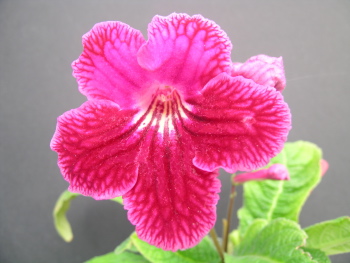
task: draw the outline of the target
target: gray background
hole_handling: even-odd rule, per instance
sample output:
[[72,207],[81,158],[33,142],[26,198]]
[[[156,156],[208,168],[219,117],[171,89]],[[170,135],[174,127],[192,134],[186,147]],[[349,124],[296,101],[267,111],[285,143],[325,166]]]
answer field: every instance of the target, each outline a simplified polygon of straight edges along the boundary
[[[234,45],[232,57],[234,61],[245,61],[248,57],[262,53],[274,56],[284,56],[287,79],[287,88],[283,93],[293,112],[293,129],[290,134],[289,142],[301,139],[312,141],[323,148],[325,158],[330,162],[330,169],[320,185],[312,194],[301,215],[301,225],[306,226],[324,220],[350,214],[349,200],[350,168],[349,114],[350,50],[350,1],[281,1],[229,1],[189,0],[167,1],[92,1],[88,0],[70,1],[30,1],[0,0],[0,210],[0,262],[30,263],[45,262],[81,262],[97,255],[109,252],[133,231],[122,207],[110,201],[97,202],[89,198],[77,198],[69,214],[75,236],[73,243],[65,244],[54,231],[51,212],[57,197],[68,186],[60,174],[56,164],[56,154],[49,149],[49,143],[55,128],[57,116],[70,109],[78,107],[85,99],[78,91],[75,80],[71,75],[71,62],[81,54],[81,36],[97,22],[108,20],[120,20],[146,33],[147,25],[155,14],[167,15],[174,11],[195,14],[199,13],[217,22],[228,34]],[[224,185],[218,211],[218,230],[226,208],[228,192],[228,175],[223,173],[221,177]],[[333,257],[333,262],[350,262],[350,254]],[[236,208],[240,205],[239,197]]]

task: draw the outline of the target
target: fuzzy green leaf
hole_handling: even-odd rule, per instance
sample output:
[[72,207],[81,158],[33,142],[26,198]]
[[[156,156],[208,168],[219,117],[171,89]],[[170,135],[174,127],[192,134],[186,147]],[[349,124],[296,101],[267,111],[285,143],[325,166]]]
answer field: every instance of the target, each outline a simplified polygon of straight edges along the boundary
[[238,229],[236,229],[232,231],[229,235],[229,248],[231,243],[233,247],[234,247],[238,246],[240,242],[240,235]]
[[[60,196],[56,202],[53,212],[54,223],[56,230],[63,240],[67,242],[71,242],[73,238],[73,235],[70,223],[67,219],[66,214],[69,210],[71,201],[81,194],[75,193],[73,193],[67,190],[60,195]],[[110,200],[118,203],[123,204],[123,200],[122,197],[115,197],[117,198],[110,199]]]
[[233,255],[231,256],[226,255],[225,259],[227,263],[306,263],[316,263],[311,258],[310,254],[298,248],[304,245],[307,236],[297,223],[287,219],[279,218],[281,219],[276,219],[268,223],[268,220],[259,219],[254,221],[248,228],[244,237],[238,247],[236,247]]
[[331,263],[331,262],[328,256],[322,251],[318,249],[309,248],[305,247],[304,247],[300,249],[308,253],[313,257],[311,258],[319,263]]
[[340,218],[319,223],[311,226],[305,229],[308,236],[307,243],[306,247],[311,248],[320,249],[328,255],[332,255],[337,254],[346,253],[350,252],[350,217],[340,217]]
[[235,263],[236,262],[235,258],[236,259],[233,255],[227,254],[224,255],[225,263]]
[[118,246],[115,248],[114,253],[116,254],[120,254],[127,250],[133,252],[138,252],[136,247],[134,245],[132,241],[131,237],[130,237],[125,240]]
[[114,201],[118,203],[123,205],[123,200],[121,196],[118,197],[116,197],[108,200]]
[[270,221],[276,218],[286,218],[298,222],[299,215],[302,207],[310,193],[320,181],[321,170],[320,163],[322,154],[320,149],[315,145],[311,143],[302,141],[291,143],[286,143],[284,148],[281,153],[271,160],[268,166],[277,163],[285,165],[289,171],[290,177],[290,181],[277,181],[269,180],[248,182],[244,184],[244,206],[239,210],[238,214],[240,221],[239,229],[242,236],[249,225],[254,219],[261,218]]
[[131,237],[133,243],[141,254],[152,263],[207,263],[220,263],[220,258],[211,241],[208,237],[203,238],[203,240],[196,246],[192,248],[182,251],[173,252],[169,251],[165,251],[161,249],[155,247],[139,239],[135,233]]
[[116,254],[112,252],[107,254],[95,257],[85,262],[86,263],[122,263],[120,262],[127,263],[149,263],[149,261],[147,260],[141,255],[126,251],[124,251],[124,252],[120,254]]
[[68,220],[67,219],[66,214],[70,207],[70,202],[78,196],[80,194],[70,192],[67,190],[62,193],[58,199],[54,208],[53,213],[54,223],[56,230],[61,237],[67,242],[68,242],[72,241],[73,237],[73,235],[71,227]]

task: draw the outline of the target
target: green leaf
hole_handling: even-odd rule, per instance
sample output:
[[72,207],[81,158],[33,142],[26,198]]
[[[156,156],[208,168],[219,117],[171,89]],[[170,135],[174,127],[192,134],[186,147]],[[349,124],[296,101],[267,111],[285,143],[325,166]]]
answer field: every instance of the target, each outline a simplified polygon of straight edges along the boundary
[[225,263],[235,263],[236,261],[235,260],[236,258],[232,255],[228,254],[224,254]]
[[305,247],[304,247],[300,249],[304,250],[303,251],[307,252],[311,255],[313,260],[317,261],[319,263],[331,263],[331,262],[327,255],[322,251],[318,249],[309,248]]
[[116,254],[112,252],[104,255],[95,257],[85,262],[86,263],[122,263],[120,262],[127,263],[149,263],[148,259],[147,261],[142,255],[140,255],[130,252],[126,251],[120,254]]
[[232,231],[229,235],[229,248],[230,248],[231,243],[233,247],[235,247],[239,245],[240,243],[240,235],[238,229],[236,229]]
[[260,219],[256,220],[249,226],[243,239],[239,246],[235,248],[234,255],[232,256],[226,256],[228,263],[275,263],[316,263],[311,258],[310,254],[298,248],[303,246],[307,237],[306,233],[302,230],[298,224],[288,219],[280,218],[272,221],[267,224],[267,220]]
[[121,243],[120,245],[115,248],[114,253],[116,254],[120,254],[127,250],[133,252],[138,252],[132,241],[132,240],[130,237],[128,238]]
[[243,239],[245,244],[247,244],[251,242],[253,242],[257,235],[268,223],[268,221],[264,219],[257,219],[253,221],[248,228],[248,229]]
[[118,196],[120,197],[116,197],[112,199],[110,199],[108,200],[114,201],[118,203],[123,205],[123,201],[122,196]]
[[[75,193],[73,193],[67,190],[61,194],[56,203],[53,212],[54,223],[56,230],[63,240],[67,242],[71,242],[73,238],[73,235],[71,227],[69,222],[67,219],[66,214],[70,207],[70,202],[74,199],[81,194]],[[122,204],[123,204],[123,200],[121,196],[109,200]]]
[[68,242],[72,241],[73,237],[73,235],[71,227],[67,219],[66,214],[69,209],[71,200],[75,199],[79,194],[70,192],[67,190],[61,194],[57,201],[53,211],[54,224],[57,232],[66,242]]
[[350,217],[341,217],[339,218],[319,223],[306,228],[305,231],[308,236],[307,243],[306,247],[311,248],[320,249],[328,255],[340,254],[350,252]]
[[270,221],[274,219],[283,217],[298,222],[299,215],[302,207],[310,193],[320,181],[321,170],[320,163],[322,154],[320,149],[315,145],[311,143],[302,141],[292,143],[286,143],[284,148],[281,153],[271,160],[268,166],[277,163],[285,165],[289,172],[291,180],[287,181],[277,181],[269,180],[248,182],[244,184],[244,196],[243,207],[239,210],[238,215],[240,222],[239,229],[242,236],[249,225],[254,219],[261,218]]
[[141,254],[152,263],[207,263],[218,263],[221,261],[219,256],[217,252],[210,239],[206,237],[196,246],[187,250],[174,252],[169,251],[165,251],[161,249],[155,247],[139,239],[135,233],[131,237],[133,243]]

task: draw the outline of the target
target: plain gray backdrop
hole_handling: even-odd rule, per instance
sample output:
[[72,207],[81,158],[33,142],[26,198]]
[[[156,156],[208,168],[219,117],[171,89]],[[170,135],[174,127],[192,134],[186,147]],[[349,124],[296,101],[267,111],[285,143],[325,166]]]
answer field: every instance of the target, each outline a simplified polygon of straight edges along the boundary
[[[94,256],[110,252],[135,229],[128,221],[124,209],[111,201],[96,201],[86,197],[80,197],[75,200],[68,215],[76,238],[68,245],[55,232],[51,217],[52,209],[58,196],[67,186],[56,165],[57,155],[49,149],[49,143],[55,129],[57,116],[70,109],[78,107],[86,99],[78,91],[76,82],[72,75],[70,65],[82,52],[81,38],[95,23],[107,20],[119,20],[139,29],[146,35],[147,25],[155,14],[167,15],[173,12],[185,12],[189,14],[200,14],[218,23],[228,34],[234,45],[232,56],[233,61],[244,61],[251,56],[259,54],[274,56],[283,56],[287,79],[287,88],[283,93],[292,111],[293,117],[293,127],[288,141],[308,140],[318,144],[324,150],[324,158],[330,162],[330,168],[319,187],[312,193],[301,214],[301,223],[304,227],[314,223],[350,214],[350,173],[349,141],[350,87],[350,1],[297,0],[292,1],[272,0],[233,1],[187,0],[169,1],[151,0],[137,1],[133,0],[95,1],[90,0],[62,1],[36,0],[30,1],[0,0],[0,214],[0,263],[82,262]],[[225,215],[229,188],[229,175],[223,172],[221,176],[223,186],[218,211],[217,229],[221,231],[221,218]],[[350,254],[332,257],[333,262],[350,262]],[[237,198],[236,209],[240,206],[241,198]]]

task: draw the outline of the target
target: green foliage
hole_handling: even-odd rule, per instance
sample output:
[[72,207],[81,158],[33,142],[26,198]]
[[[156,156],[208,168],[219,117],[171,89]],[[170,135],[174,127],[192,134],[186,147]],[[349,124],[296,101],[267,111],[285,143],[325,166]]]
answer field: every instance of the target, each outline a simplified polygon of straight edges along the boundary
[[164,251],[149,244],[139,239],[135,232],[132,235],[118,246],[115,251],[102,256],[96,257],[86,262],[87,263],[103,263],[126,262],[124,263],[133,262],[138,262],[142,263],[146,262],[157,263],[165,263],[163,262],[172,263],[219,263],[222,261],[214,247],[210,238],[206,237],[195,247],[187,250],[174,252],[168,251]]
[[[343,217],[314,225],[302,230],[298,224],[299,214],[310,192],[314,189],[321,179],[321,168],[320,163],[322,156],[321,150],[314,144],[302,141],[292,143],[286,143],[285,147],[279,155],[272,159],[268,166],[277,163],[285,165],[290,173],[290,181],[275,181],[269,180],[244,183],[244,196],[243,207],[238,211],[239,223],[239,229],[232,231],[229,237],[229,254],[224,255],[225,263],[330,263],[328,255],[350,252],[350,217]],[[85,263],[114,263],[118,262],[153,263],[220,263],[221,259],[210,238],[206,237],[196,246],[187,250],[172,252],[157,248],[141,240],[134,233],[122,243],[111,253],[93,258]],[[71,201],[79,195],[66,191],[58,198],[53,214],[56,228],[61,237],[68,242],[72,240],[73,236],[71,228],[66,216]],[[123,204],[122,198],[118,197],[110,200]]]
[[122,205],[123,205],[123,200],[121,196],[117,197],[116,197],[112,199],[109,200],[114,201]]
[[229,248],[229,252],[230,251],[233,249],[230,247],[237,247],[240,242],[240,235],[238,229],[233,230],[229,235],[229,239],[230,242],[229,246],[230,244]]
[[131,252],[125,251],[123,253],[117,254],[111,252],[107,254],[100,256],[95,257],[85,262],[86,263],[135,263],[150,263],[144,257],[138,254],[135,254]]
[[133,252],[138,252],[137,248],[134,245],[132,241],[131,237],[130,237],[125,240],[118,246],[115,248],[114,253],[116,254],[120,254],[127,250]]
[[305,229],[308,236],[307,243],[307,248],[312,248],[321,250],[328,255],[332,255],[337,254],[346,253],[350,252],[350,217],[340,217],[340,218],[319,223],[309,227]]
[[[256,219],[250,225],[240,243],[235,249],[233,255],[225,254],[225,263],[331,263],[325,253],[317,249],[304,247],[307,236],[297,223],[287,219],[280,218],[270,221],[263,219]],[[220,263],[221,260],[211,240],[207,236],[196,246],[187,250],[174,252],[168,251],[164,251],[149,244],[139,239],[135,233],[116,248],[114,252],[91,259],[85,263],[102,263],[127,262],[174,263]]]
[[[67,219],[66,215],[70,207],[70,205],[71,201],[75,199],[75,198],[81,194],[76,193],[73,193],[67,190],[60,195],[60,196],[56,202],[53,212],[54,225],[55,225],[56,230],[63,240],[67,242],[71,242],[73,238],[73,235],[70,223]],[[117,198],[110,199],[110,200],[118,203],[123,204],[123,201],[122,197],[115,197]]]
[[247,262],[272,263],[306,263],[317,262],[312,260],[311,255],[298,248],[304,245],[307,237],[306,233],[301,229],[299,225],[291,220],[280,218],[281,219],[276,219],[269,222],[267,220],[259,219],[255,220],[248,228],[244,237],[238,247],[235,248],[234,255],[227,262],[243,263]]
[[165,263],[163,262],[172,263],[220,263],[220,258],[211,240],[207,236],[196,246],[192,248],[182,251],[173,252],[169,251],[165,251],[161,249],[155,247],[139,239],[136,234],[132,234],[131,238],[134,244],[140,253],[148,260],[153,263]]
[[314,260],[319,263],[331,263],[331,262],[327,255],[322,251],[318,249],[309,248],[305,247],[302,247],[301,249],[306,252],[310,254],[313,260]]
[[277,181],[269,180],[248,182],[244,184],[244,204],[238,213],[240,221],[239,229],[242,236],[254,219],[261,218],[270,221],[277,218],[286,218],[298,222],[298,218],[302,207],[313,188],[317,185],[320,180],[321,170],[320,166],[321,156],[321,150],[315,145],[311,143],[302,141],[293,143],[286,143],[284,148],[281,153],[271,160],[269,166],[273,164],[278,163],[285,165],[289,172],[291,180],[287,181]]
[[70,207],[70,202],[78,196],[80,194],[74,193],[72,193],[68,191],[64,191],[60,196],[57,201],[53,211],[54,224],[57,232],[66,242],[68,242],[72,241],[73,237],[73,235],[71,227],[67,219],[66,214]]

